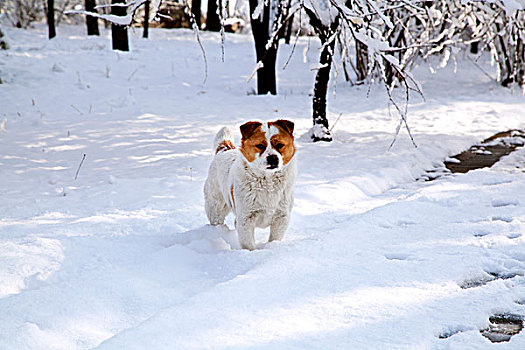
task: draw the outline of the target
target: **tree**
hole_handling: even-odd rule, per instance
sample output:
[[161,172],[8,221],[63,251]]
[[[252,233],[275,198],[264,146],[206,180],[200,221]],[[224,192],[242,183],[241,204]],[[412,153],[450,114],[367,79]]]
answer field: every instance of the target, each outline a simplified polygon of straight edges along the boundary
[[328,86],[336,41],[336,36],[340,21],[338,13],[334,11],[331,14],[329,10],[327,18],[327,12],[305,6],[304,9],[309,18],[310,22],[321,42],[322,47],[314,85],[314,93],[312,105],[313,121],[312,135],[311,135],[313,142],[322,141],[331,141],[332,139],[328,126],[328,122],[326,114],[326,110]]
[[[97,17],[91,16],[86,16],[86,20],[87,32],[88,35],[99,35],[98,21]],[[96,0],[85,0],[85,7],[86,11],[91,12],[97,12],[96,7]]]
[[54,0],[48,0],[47,3],[47,17],[48,31],[48,35],[49,39],[56,37],[55,20]]
[[[270,37],[270,14],[271,2],[262,2],[263,9],[259,10],[259,0],[249,0],[250,9],[252,33],[254,40],[256,55],[256,59],[259,65],[257,72],[257,91],[258,95],[272,93],[274,96],[277,92],[276,85],[275,64],[277,55],[278,43],[272,43],[267,47]],[[261,11],[257,16],[255,10]]]
[[206,30],[211,31],[215,31],[217,32],[221,30],[221,21],[219,15],[219,10],[222,6],[222,0],[208,0],[208,5],[206,21]]
[[257,76],[257,94],[262,95],[269,93],[273,95],[277,95],[276,70],[275,70],[279,40],[284,37],[287,22],[293,17],[294,11],[290,11],[290,2],[286,0],[263,1],[251,0],[249,2],[251,24],[255,47],[257,64],[256,70]]
[[191,11],[193,14],[195,21],[196,24],[199,29],[201,28],[201,0],[192,0],[191,5]]
[[[111,27],[112,29],[112,46],[113,50],[129,51],[129,45],[127,31],[127,26],[120,24],[112,23]],[[125,0],[112,0],[111,14],[115,16],[125,17],[127,15],[126,6],[118,6],[118,4],[125,4]]]
[[143,33],[143,38],[147,38],[149,37],[149,33],[150,7],[150,2],[149,0],[144,3],[145,9],[144,19],[143,28],[144,28]]

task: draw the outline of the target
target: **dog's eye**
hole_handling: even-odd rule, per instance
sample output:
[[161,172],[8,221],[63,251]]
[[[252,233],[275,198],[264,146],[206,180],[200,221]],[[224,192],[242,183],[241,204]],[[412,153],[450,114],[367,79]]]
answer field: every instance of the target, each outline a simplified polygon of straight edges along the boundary
[[279,150],[283,148],[284,146],[285,145],[281,143],[277,143],[275,146],[276,149]]
[[264,144],[260,144],[256,145],[256,147],[257,148],[262,151],[264,151],[266,147]]

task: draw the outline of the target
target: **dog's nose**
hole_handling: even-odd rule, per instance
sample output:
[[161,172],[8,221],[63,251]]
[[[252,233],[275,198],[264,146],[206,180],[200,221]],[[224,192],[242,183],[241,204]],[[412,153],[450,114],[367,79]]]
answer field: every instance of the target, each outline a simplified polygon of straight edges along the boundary
[[267,158],[268,169],[272,169],[277,168],[279,163],[279,159],[277,155],[269,155]]

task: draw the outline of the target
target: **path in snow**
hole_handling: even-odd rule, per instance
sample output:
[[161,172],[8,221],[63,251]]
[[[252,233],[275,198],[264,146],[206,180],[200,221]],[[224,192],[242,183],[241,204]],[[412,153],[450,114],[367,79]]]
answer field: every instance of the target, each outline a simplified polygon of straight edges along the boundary
[[507,130],[509,131],[500,132],[488,138],[480,143],[470,147],[469,149],[459,154],[449,158],[444,162],[445,166],[453,173],[464,173],[476,169],[490,167],[495,164],[498,160],[514,151],[519,147],[523,147],[525,140],[525,133],[520,130]]

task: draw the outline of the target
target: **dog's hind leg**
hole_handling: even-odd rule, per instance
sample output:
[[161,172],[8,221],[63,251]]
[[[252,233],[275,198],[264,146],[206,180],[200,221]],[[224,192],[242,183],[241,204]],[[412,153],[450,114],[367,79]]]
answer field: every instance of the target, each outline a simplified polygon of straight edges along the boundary
[[210,199],[205,196],[205,208],[208,219],[211,225],[223,225],[226,217],[230,211],[229,207],[222,198],[218,198]]
[[219,191],[215,190],[216,186],[215,187],[210,185],[207,181],[204,188],[205,209],[210,225],[223,225],[226,217],[230,211],[230,207],[225,201],[222,195]]
[[218,203],[214,203],[213,205],[209,205],[209,204],[210,203],[206,202],[205,206],[208,219],[211,225],[223,225],[226,217],[227,216],[229,212],[229,208],[225,205],[224,205],[220,207],[217,206]]

